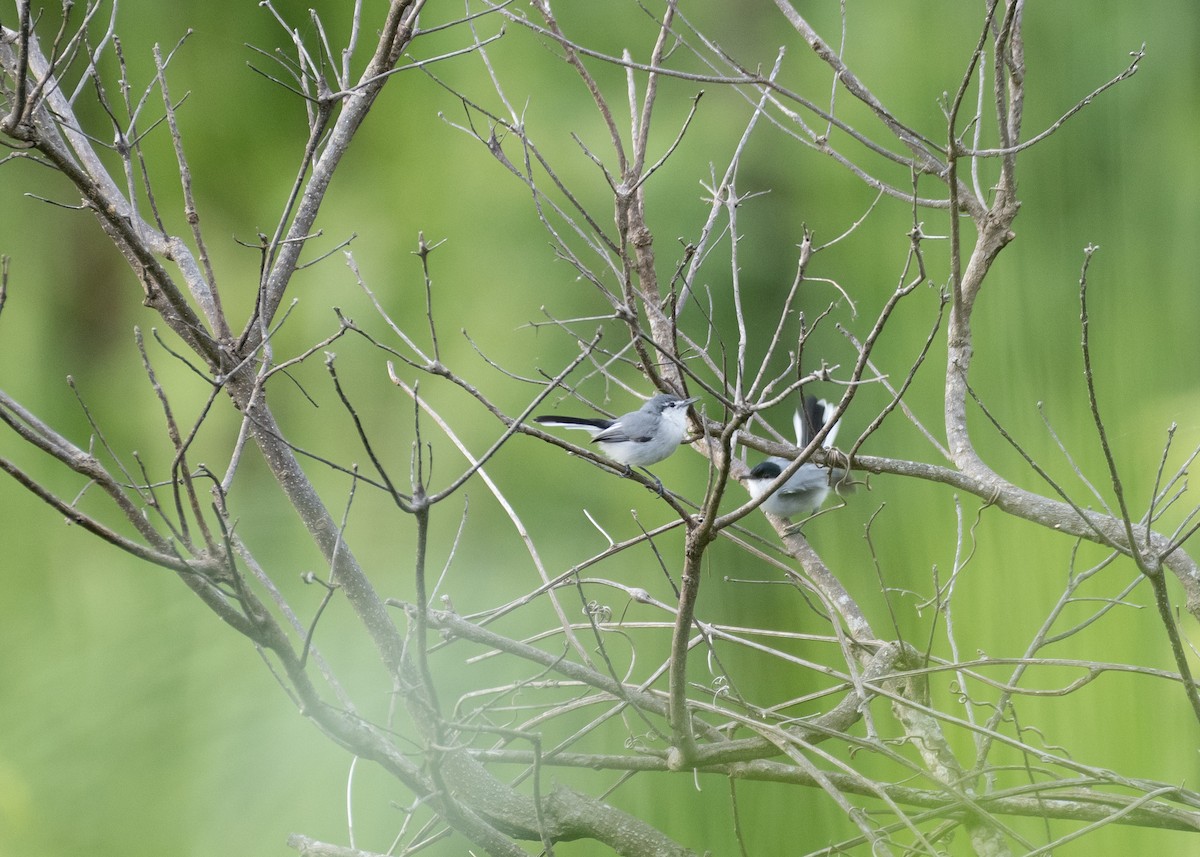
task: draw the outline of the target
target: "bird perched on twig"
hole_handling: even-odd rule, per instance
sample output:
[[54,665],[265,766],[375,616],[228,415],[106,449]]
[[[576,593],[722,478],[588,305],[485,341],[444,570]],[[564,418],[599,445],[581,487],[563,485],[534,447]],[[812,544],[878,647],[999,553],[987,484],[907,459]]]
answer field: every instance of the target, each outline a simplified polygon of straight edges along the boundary
[[[761,504],[760,508],[765,512],[783,517],[814,514],[824,503],[832,486],[846,479],[847,471],[841,468],[829,468],[807,461]],[[807,396],[803,401],[803,408],[796,411],[793,420],[798,448],[805,448],[833,415],[834,407],[827,401]],[[761,497],[792,462],[785,458],[773,456],[756,465],[744,482],[753,499]],[[821,445],[827,449],[833,447],[839,427],[838,423],[833,423]]]
[[[688,407],[699,399],[660,393],[652,397],[639,409],[622,415],[614,419],[544,415],[535,417],[533,421],[542,425],[585,430],[592,435],[591,439],[605,456],[628,469],[635,466],[642,468],[661,461],[671,455],[683,441],[687,433],[686,419]],[[661,482],[651,475],[657,481],[661,494]]]

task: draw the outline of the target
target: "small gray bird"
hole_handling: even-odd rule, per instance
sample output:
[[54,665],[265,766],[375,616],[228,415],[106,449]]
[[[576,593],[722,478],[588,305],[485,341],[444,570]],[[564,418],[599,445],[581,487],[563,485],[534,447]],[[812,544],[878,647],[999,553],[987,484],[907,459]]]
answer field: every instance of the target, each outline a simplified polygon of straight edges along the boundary
[[591,439],[608,458],[627,467],[637,466],[642,468],[665,459],[677,449],[687,434],[686,418],[689,405],[699,398],[682,398],[669,394],[656,394],[636,411],[624,414],[614,420],[550,415],[537,416],[533,420],[542,425],[586,430],[592,434]]
[[[831,487],[845,479],[848,473],[843,469],[822,467],[812,462],[806,462],[770,496],[759,506],[763,511],[783,517],[808,516],[818,511],[827,497]],[[835,408],[827,401],[806,396],[803,403],[803,410],[797,410],[793,419],[798,447],[804,448],[825,424]],[[755,467],[745,481],[746,488],[754,499],[760,498],[792,462],[782,457],[769,457]],[[822,443],[823,448],[832,448],[840,425],[834,423]]]

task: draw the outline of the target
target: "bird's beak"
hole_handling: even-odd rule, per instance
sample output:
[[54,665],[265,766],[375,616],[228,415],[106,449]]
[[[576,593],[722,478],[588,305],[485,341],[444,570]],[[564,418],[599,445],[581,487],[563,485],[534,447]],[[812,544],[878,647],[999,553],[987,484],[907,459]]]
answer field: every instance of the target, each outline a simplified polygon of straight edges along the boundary
[[690,405],[700,400],[700,397],[692,397],[684,400],[681,404],[686,405]]

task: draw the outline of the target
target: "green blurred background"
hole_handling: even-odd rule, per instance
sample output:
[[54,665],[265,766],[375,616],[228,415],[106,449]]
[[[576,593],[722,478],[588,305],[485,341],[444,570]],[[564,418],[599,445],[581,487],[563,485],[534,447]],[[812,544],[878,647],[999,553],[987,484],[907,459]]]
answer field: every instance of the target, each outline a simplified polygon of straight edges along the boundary
[[[0,482],[0,855],[286,854],[289,831],[345,842],[347,757],[299,716],[251,648],[210,617],[174,577],[105,548],[6,480]],[[1027,11],[1027,137],[1128,64],[1128,51],[1148,47],[1142,70],[1021,158],[1018,239],[1001,257],[977,311],[974,387],[1017,439],[1085,505],[1090,501],[1040,421],[1038,401],[1086,475],[1110,497],[1082,386],[1077,282],[1085,244],[1100,245],[1090,275],[1095,361],[1102,402],[1132,507],[1145,508],[1169,424],[1178,423],[1170,470],[1200,441],[1197,320],[1200,6],[1166,0],[1147,9],[1116,2],[1032,3]],[[443,359],[513,414],[533,395],[530,387],[488,368],[459,333],[464,328],[484,353],[520,375],[555,372],[577,349],[568,337],[528,322],[602,314],[607,306],[555,256],[521,186],[455,125],[467,121],[460,101],[425,75],[407,71],[384,93],[338,174],[321,218],[320,253],[354,233],[353,255],[387,311],[420,338],[425,297],[414,251],[418,231],[443,244],[431,257]],[[88,216],[21,196],[27,191],[72,204],[67,185],[28,162],[0,165],[0,252],[12,257],[8,304],[0,321],[0,386],[82,446],[91,434],[65,378],[69,374],[123,460],[138,451],[153,473],[171,460],[159,408],[140,368],[132,328],[156,326],[126,265]],[[246,47],[287,48],[286,36],[258,5],[124,1],[118,20],[135,92],[150,78],[152,43],[168,46],[195,30],[170,67],[173,96],[191,92],[180,112],[201,215],[228,313],[240,321],[253,303],[258,257],[236,243],[270,231],[293,176],[305,130],[301,106],[247,66],[268,63]],[[832,163],[763,124],[747,149],[738,184],[744,194],[770,190],[741,208],[740,270],[749,305],[773,307],[792,278],[802,223],[828,241],[864,214],[874,195]],[[955,496],[946,488],[876,478],[843,509],[812,524],[807,533],[885,634],[890,622],[863,533],[866,522],[887,585],[928,596],[935,566],[944,579],[954,564]],[[1064,705],[1023,702],[1024,718],[1087,763],[1196,787],[1198,729],[1177,689],[1138,677],[1105,677]],[[848,63],[891,109],[937,141],[943,137],[938,96],[957,87],[983,3],[849,3]],[[976,532],[978,553],[960,580],[955,618],[965,654],[1018,655],[1065,583],[1074,544],[988,512]],[[553,573],[604,547],[581,511],[585,505],[618,540],[636,534],[630,507],[650,526],[670,517],[639,489],[519,437],[488,468],[515,503]],[[511,100],[563,177],[609,221],[606,185],[567,133],[608,159],[603,130],[579,83],[539,40],[515,26],[489,51]],[[680,240],[694,240],[707,212],[702,184],[724,169],[748,113],[741,99],[709,84],[694,126],[646,194],[663,277],[674,268]],[[527,558],[499,508],[475,479],[467,528],[446,588],[463,614],[499,603],[534,586]],[[910,213],[885,201],[852,239],[819,256],[809,274],[836,279],[858,302],[857,318],[841,303],[833,317],[861,337],[900,276]],[[297,604],[311,610],[319,599],[298,577],[322,566],[251,453],[234,487],[238,530]],[[784,44],[788,85],[827,99],[828,78],[770,4],[709,4],[684,12],[748,65],[768,67]],[[755,855],[809,850],[848,832],[815,791],[742,785],[739,806]],[[792,595],[725,579],[770,577],[728,545],[715,546],[701,608],[706,621],[823,631]],[[277,357],[288,357],[335,331],[334,305],[382,336],[385,329],[337,256],[296,276],[291,296],[299,302],[277,339]],[[726,783],[710,779],[662,801],[663,778],[641,778],[613,794],[618,805],[652,808],[652,820],[694,848],[732,854]],[[273,402],[299,445],[342,462],[363,461],[317,356],[273,389]],[[343,379],[396,474],[408,473],[412,404],[387,383],[381,354],[346,340],[334,345]],[[1173,668],[1147,591],[1135,591],[1137,604],[1047,654]],[[384,592],[406,597],[412,533],[378,497],[357,497],[348,537]],[[652,37],[635,5],[559,3],[563,26],[603,51],[645,57]],[[383,684],[345,606],[335,602],[317,638],[371,715],[387,710]],[[359,846],[385,851],[402,817],[388,802],[407,802],[374,772],[359,768],[355,795]],[[901,307],[875,361],[901,373],[919,349],[936,311],[936,293],[923,288]],[[1195,853],[1195,838],[1112,827],[1057,854]],[[473,451],[482,452],[500,429],[460,393],[425,381],[421,393],[453,419]],[[153,344],[151,355],[183,422],[196,415],[206,387]],[[190,460],[224,470],[238,422],[222,401]],[[892,419],[862,452],[936,461],[936,453],[908,424]],[[499,110],[480,59],[467,55],[432,67],[438,78]],[[147,140],[161,205],[183,234],[168,138],[160,129]],[[653,151],[672,141],[698,84],[665,80]],[[980,418],[975,427],[987,460],[1015,482],[1040,491],[1039,480]],[[941,343],[908,398],[917,414],[940,435]],[[5,433],[0,452],[71,498],[83,487]],[[464,667],[458,651],[440,663],[447,696],[500,681],[497,667]],[[670,597],[648,554],[597,573]],[[658,468],[672,489],[699,498],[706,475],[685,452]],[[812,339],[807,357],[849,366],[852,352],[829,324]],[[862,430],[887,396],[867,386],[846,419],[842,444]],[[924,640],[931,618],[903,593],[892,598],[904,634]],[[434,486],[445,485],[463,461],[434,433]],[[700,280],[720,296],[729,288],[728,249],[716,250]],[[460,497],[435,520],[439,567],[459,522]],[[746,676],[781,699],[804,691],[802,676]],[[348,480],[313,465],[311,471],[339,515]],[[415,47],[421,58],[463,46],[464,32],[452,29]],[[831,41],[837,41],[837,2],[803,10]],[[1118,562],[1088,594],[1111,597],[1135,574]],[[947,278],[946,242],[926,243],[932,281]],[[333,35],[346,31],[343,3],[316,3]],[[622,75],[592,66],[618,107],[624,102]],[[555,779],[597,787],[615,778],[556,771]],[[837,296],[814,288],[803,308],[813,316]],[[283,10],[308,40],[313,29],[299,6]],[[945,235],[945,217],[923,213],[927,234]],[[838,103],[850,119],[864,119],[843,92]],[[458,12],[430,7],[426,26]],[[630,396],[613,390],[611,408],[632,406]],[[90,112],[93,132],[107,140],[103,118]],[[459,840],[432,853],[464,854]],[[968,523],[981,504],[962,498]],[[1101,556],[1085,547],[1078,569]],[[578,844],[561,854],[596,853]]]

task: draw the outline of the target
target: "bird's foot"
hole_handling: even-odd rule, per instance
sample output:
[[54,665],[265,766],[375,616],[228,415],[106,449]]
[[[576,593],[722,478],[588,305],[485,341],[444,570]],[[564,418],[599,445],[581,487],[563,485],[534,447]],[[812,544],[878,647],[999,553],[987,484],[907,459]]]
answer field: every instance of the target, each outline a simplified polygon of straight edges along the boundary
[[654,485],[646,485],[647,489],[656,493],[659,497],[663,497],[665,494],[665,490],[663,484],[659,478],[649,471],[644,468],[639,468],[654,481]]

